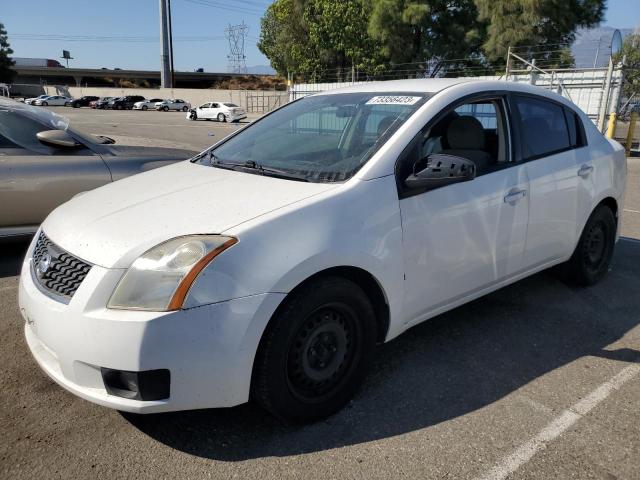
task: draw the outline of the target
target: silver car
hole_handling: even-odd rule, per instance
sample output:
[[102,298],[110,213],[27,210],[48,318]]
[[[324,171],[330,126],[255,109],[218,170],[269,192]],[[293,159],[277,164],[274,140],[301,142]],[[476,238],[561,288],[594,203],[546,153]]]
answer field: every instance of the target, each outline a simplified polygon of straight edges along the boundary
[[119,146],[110,138],[86,135],[69,127],[68,120],[47,110],[37,108],[4,98],[0,98],[0,238],[30,234],[35,232],[42,221],[53,209],[80,193],[131,175],[192,157],[196,152],[187,150],[153,147]]

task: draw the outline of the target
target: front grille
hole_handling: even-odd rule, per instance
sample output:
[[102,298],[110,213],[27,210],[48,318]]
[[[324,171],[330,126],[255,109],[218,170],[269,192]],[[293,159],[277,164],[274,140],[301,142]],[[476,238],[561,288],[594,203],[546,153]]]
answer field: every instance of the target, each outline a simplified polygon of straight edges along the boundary
[[46,290],[55,294],[69,299],[73,296],[88,273],[91,269],[91,265],[75,257],[62,249],[49,240],[45,234],[41,232],[37,240],[32,259],[32,273],[37,283]]

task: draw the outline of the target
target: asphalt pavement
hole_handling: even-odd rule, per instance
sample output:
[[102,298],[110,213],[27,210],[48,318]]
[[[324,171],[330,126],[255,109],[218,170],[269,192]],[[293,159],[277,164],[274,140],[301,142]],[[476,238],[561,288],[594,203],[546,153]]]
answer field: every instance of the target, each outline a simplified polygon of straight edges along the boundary
[[[26,242],[0,245],[0,478],[147,478],[376,479],[380,478],[469,479],[492,478],[527,479],[640,479],[640,240],[640,159],[631,159],[621,239],[616,248],[612,270],[600,285],[589,288],[568,287],[551,272],[538,274],[415,327],[391,342],[379,347],[372,373],[354,400],[342,412],[313,425],[293,426],[280,423],[252,404],[232,408],[144,416],[125,414],[88,403],[64,391],[40,371],[25,346],[16,298],[19,269]],[[85,131],[119,137],[121,141],[179,143],[200,150],[238,126],[208,122],[189,123],[182,114],[151,112],[93,112],[89,110],[56,109]]]

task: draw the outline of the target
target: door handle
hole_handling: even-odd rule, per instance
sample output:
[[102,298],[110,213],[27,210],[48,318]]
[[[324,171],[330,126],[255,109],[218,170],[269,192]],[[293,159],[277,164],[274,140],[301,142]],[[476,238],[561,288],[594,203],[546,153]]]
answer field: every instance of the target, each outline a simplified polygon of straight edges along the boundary
[[510,204],[510,205],[514,205],[519,201],[526,196],[527,191],[525,190],[521,190],[511,189],[504,198],[504,202]]
[[582,165],[578,172],[578,176],[583,177],[581,178],[586,178],[590,175],[594,168],[593,166],[588,165],[584,164],[586,165]]

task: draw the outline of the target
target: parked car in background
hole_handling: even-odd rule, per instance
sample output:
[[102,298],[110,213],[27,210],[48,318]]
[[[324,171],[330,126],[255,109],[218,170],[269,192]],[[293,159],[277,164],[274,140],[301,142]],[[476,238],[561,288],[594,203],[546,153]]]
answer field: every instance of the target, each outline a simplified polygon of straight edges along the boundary
[[[366,83],[309,96],[288,104],[229,135],[188,162],[181,162],[93,190],[53,211],[29,248],[21,270],[19,297],[27,343],[39,366],[55,381],[82,398],[119,410],[140,413],[235,406],[252,398],[276,416],[294,421],[313,421],[331,414],[350,401],[371,366],[377,343],[389,341],[415,325],[557,264],[569,280],[576,285],[593,285],[607,275],[620,230],[627,166],[623,146],[603,136],[586,114],[567,99],[541,87],[512,82],[443,78]],[[550,298],[541,297],[541,316],[552,307]],[[484,354],[491,357],[500,345],[487,343]]]
[[167,111],[171,110],[182,111],[186,112],[190,109],[191,105],[190,103],[185,101],[181,99],[168,99],[156,103],[155,106],[156,110],[163,111]]
[[47,97],[37,99],[33,104],[40,106],[66,106],[70,105],[70,104],[73,99],[69,97],[58,95],[45,96]]
[[133,107],[133,109],[139,110],[143,110],[154,109],[156,104],[156,103],[165,101],[161,98],[152,98],[152,99],[140,101],[135,103]]
[[11,208],[0,208],[0,237],[34,233],[38,226],[51,211],[77,194],[124,177],[189,158],[196,153],[188,150],[115,145],[112,139],[83,134],[70,127],[66,119],[49,111],[0,97],[0,204]]
[[117,97],[101,97],[100,99],[96,101],[95,106],[94,108],[99,109],[104,109],[108,108],[108,106],[109,102],[110,102],[116,98]]
[[99,98],[95,100],[89,102],[88,106],[93,109],[95,109],[97,104],[99,100]]
[[96,101],[100,98],[96,96],[84,96],[77,99],[73,99],[70,104],[70,106],[76,108],[90,106],[91,101]]
[[247,118],[247,116],[244,110],[235,104],[230,102],[207,102],[194,109],[189,110],[187,114],[187,118],[193,120],[203,119],[212,120],[216,120],[220,122],[235,122]]
[[27,98],[24,101],[25,104],[29,105],[33,105],[37,99],[38,100],[43,99],[49,96],[50,95],[44,94],[42,95],[37,96],[39,97]]
[[134,104],[141,101],[145,101],[145,97],[138,95],[133,95],[127,96],[117,98],[113,100],[108,103],[108,108],[116,110],[129,109],[133,109]]

